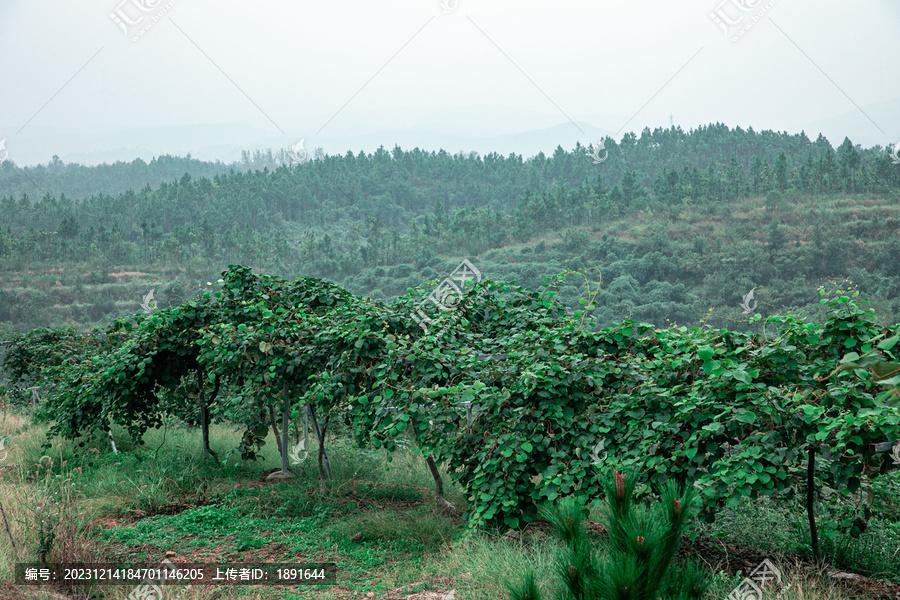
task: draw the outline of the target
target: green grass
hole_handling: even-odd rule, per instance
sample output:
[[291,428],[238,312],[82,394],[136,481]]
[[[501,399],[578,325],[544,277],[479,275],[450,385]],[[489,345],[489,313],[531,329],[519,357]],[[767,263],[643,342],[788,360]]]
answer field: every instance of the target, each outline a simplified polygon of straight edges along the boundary
[[[17,443],[22,465],[15,475],[30,489],[37,490],[48,475],[51,486],[65,479],[67,491],[77,499],[77,529],[68,537],[93,549],[95,561],[158,561],[168,550],[197,561],[250,561],[261,555],[267,561],[306,562],[335,562],[339,567],[341,587],[353,590],[381,592],[415,580],[427,555],[448,544],[461,529],[461,523],[442,513],[421,488],[434,485],[423,459],[410,451],[399,451],[389,463],[385,451],[359,450],[346,440],[334,439],[327,447],[334,475],[333,492],[323,495],[318,492],[318,467],[312,459],[290,467],[297,478],[276,483],[264,481],[264,473],[280,466],[280,457],[272,440],[262,448],[263,460],[244,464],[230,451],[238,446],[241,434],[219,424],[211,430],[211,447],[223,458],[222,465],[204,461],[196,431],[176,427],[164,432],[148,431],[141,446],[131,443],[123,431],[113,430],[120,453],[114,456],[103,440],[76,453],[71,443],[55,443],[49,452],[42,449],[43,429],[32,426],[32,436]],[[311,585],[292,591],[297,597],[327,597],[327,593]],[[445,488],[456,503],[464,498],[445,475]],[[260,597],[288,597],[285,590],[275,589]],[[355,500],[359,497],[385,507],[382,511]],[[407,510],[390,508],[394,502],[414,505]],[[38,549],[31,541],[27,551],[34,556]],[[14,429],[21,429],[26,422],[16,422]]]
[[[44,427],[31,425],[28,419],[1,413],[0,432],[17,466],[0,474],[0,497],[12,518],[11,529],[19,547],[15,557],[5,535],[0,535],[0,582],[10,579],[13,562],[36,561],[41,547],[37,527],[41,518],[57,532],[47,560],[124,561],[157,562],[170,550],[181,560],[217,562],[335,562],[340,574],[337,586],[298,586],[294,588],[230,588],[216,598],[345,600],[373,593],[375,598],[406,584],[420,583],[415,589],[456,589],[456,599],[506,599],[506,583],[523,576],[526,567],[535,570],[540,587],[551,599],[561,587],[553,565],[563,545],[540,528],[529,528],[523,542],[488,533],[465,534],[462,523],[443,513],[432,498],[433,481],[421,456],[403,449],[390,458],[384,450],[358,449],[347,439],[335,438],[327,447],[335,479],[331,492],[320,494],[314,457],[291,467],[295,480],[264,482],[265,473],[280,466],[280,458],[272,439],[263,448],[261,462],[243,464],[234,452],[241,434],[221,424],[211,430],[212,447],[224,461],[220,466],[204,460],[197,431],[178,427],[163,431],[148,431],[142,446],[131,443],[123,431],[113,430],[121,453],[113,455],[105,439],[76,453],[72,444],[55,442],[49,451],[42,450]],[[704,535],[778,555],[808,551],[808,539],[793,524],[801,512],[788,513],[783,505],[759,499],[721,513],[715,524],[701,526]],[[860,539],[841,538],[841,545],[822,544],[831,563],[841,569],[893,577],[898,572],[900,541],[895,490],[899,484],[896,473],[877,482],[877,497],[885,499]],[[843,596],[822,578],[796,573],[797,587],[784,600],[835,600]],[[710,563],[708,598],[725,598],[745,575],[726,574]],[[461,490],[445,474],[444,481],[447,498],[463,510],[467,507]],[[60,502],[54,522],[34,507]],[[190,590],[182,600],[208,600],[209,590]],[[104,587],[104,600],[122,600],[122,590]]]
[[357,486],[358,493],[366,498],[377,500],[396,500],[404,502],[419,502],[423,500],[423,495],[421,491],[417,489],[395,484],[381,485],[373,483],[362,483]]
[[[798,554],[811,559],[812,555],[808,521],[799,501],[794,500],[794,510],[789,511],[783,503],[777,503],[767,498],[760,498],[753,501],[743,499],[736,508],[722,510],[713,524],[700,524],[699,530],[726,543],[738,544],[776,553]],[[840,534],[831,541],[822,528],[821,521],[828,513],[826,508],[820,505],[817,513],[820,547],[824,560],[836,568],[854,573],[900,582],[900,522],[877,514],[870,518],[866,531],[857,538]],[[899,497],[894,491],[900,483],[900,473],[894,472],[876,481],[876,490],[887,503],[892,497],[894,505],[886,504],[888,510],[895,509]]]

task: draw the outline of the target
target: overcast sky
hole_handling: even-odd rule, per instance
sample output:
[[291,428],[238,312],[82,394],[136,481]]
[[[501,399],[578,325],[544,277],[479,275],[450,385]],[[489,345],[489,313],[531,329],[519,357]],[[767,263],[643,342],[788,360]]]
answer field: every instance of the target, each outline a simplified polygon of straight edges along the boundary
[[[503,152],[520,141],[527,156],[532,144],[572,147],[575,140],[588,145],[604,132],[619,140],[624,132],[675,124],[687,129],[711,122],[816,135],[821,129],[836,146],[848,135],[856,144],[889,146],[900,139],[900,0],[619,0],[443,0],[385,0],[330,2],[323,0],[256,0],[252,3],[201,0],[0,0],[0,134],[10,158],[20,165],[48,162],[52,156],[84,162],[192,152],[196,157],[238,160],[240,148],[285,147],[305,138],[306,148],[321,146],[331,153],[374,149],[378,144],[426,147],[445,140],[483,152],[494,143]],[[507,137],[542,130],[545,135]]]

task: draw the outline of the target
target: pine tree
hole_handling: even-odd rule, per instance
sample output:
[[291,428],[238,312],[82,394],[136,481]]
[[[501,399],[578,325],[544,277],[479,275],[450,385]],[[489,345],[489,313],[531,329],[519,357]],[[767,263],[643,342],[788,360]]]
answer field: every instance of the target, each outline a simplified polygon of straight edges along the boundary
[[768,247],[770,258],[776,253],[785,247],[787,239],[780,225],[775,221],[772,222],[767,229]]
[[[566,551],[560,556],[556,571],[568,590],[558,599],[591,600],[653,600],[660,596],[680,600],[699,600],[705,589],[705,580],[701,570],[695,565],[687,565],[677,578],[666,574],[677,549],[695,498],[693,486],[680,491],[671,480],[660,492],[661,503],[652,511],[634,505],[632,499],[636,480],[614,470],[612,482],[607,482],[605,491],[607,496],[606,525],[608,536],[603,560],[589,541],[583,522],[587,510],[573,497],[564,498],[555,509],[542,508],[540,512],[566,544]],[[542,600],[533,572],[529,570],[520,586],[507,584],[511,600]]]
[[780,192],[784,192],[787,188],[788,172],[787,158],[784,152],[781,152],[776,159],[774,167],[775,177],[777,187]]

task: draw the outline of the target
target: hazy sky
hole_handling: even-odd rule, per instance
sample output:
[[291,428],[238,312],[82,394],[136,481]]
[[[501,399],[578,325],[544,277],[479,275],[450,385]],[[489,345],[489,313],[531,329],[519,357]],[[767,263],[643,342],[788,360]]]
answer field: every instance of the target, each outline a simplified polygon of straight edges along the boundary
[[[676,123],[686,129],[711,122],[793,132],[823,127],[834,145],[847,135],[856,143],[889,145],[900,139],[900,0],[654,0],[617,2],[574,0],[443,0],[384,0],[332,2],[321,0],[257,0],[253,3],[193,0],[0,0],[0,135],[12,160],[21,165],[49,161],[52,155],[90,162],[89,154],[126,158],[167,153],[238,160],[238,148],[285,147],[305,137],[307,148],[322,145],[331,153],[402,140],[425,147],[442,135],[465,141],[551,128],[565,148],[575,139],[589,145],[601,130],[620,140],[622,133]],[[732,24],[725,33],[710,15]]]

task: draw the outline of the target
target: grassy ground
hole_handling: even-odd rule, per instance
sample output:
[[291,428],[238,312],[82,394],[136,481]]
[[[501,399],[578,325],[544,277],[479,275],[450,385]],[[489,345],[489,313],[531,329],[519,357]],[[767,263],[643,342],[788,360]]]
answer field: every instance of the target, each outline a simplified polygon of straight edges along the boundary
[[[263,450],[264,461],[243,465],[231,450],[238,447],[240,433],[222,425],[212,427],[212,447],[224,461],[220,467],[203,462],[198,431],[181,428],[147,432],[144,446],[132,446],[123,432],[114,432],[120,453],[114,456],[107,443],[74,451],[72,444],[56,442],[44,451],[45,429],[19,414],[0,410],[0,497],[10,530],[0,529],[0,598],[10,600],[75,598],[74,590],[12,586],[15,562],[38,562],[42,555],[49,562],[135,562],[155,564],[167,556],[174,562],[334,562],[339,574],[336,584],[286,587],[196,587],[165,596],[184,600],[401,598],[397,589],[407,584],[420,600],[443,598],[438,592],[455,591],[455,599],[505,599],[505,581],[516,581],[528,567],[535,570],[544,590],[552,595],[559,589],[552,564],[561,547],[544,526],[531,526],[521,540],[493,533],[465,534],[463,522],[442,510],[432,499],[433,482],[423,459],[411,451],[397,451],[389,463],[385,452],[360,450],[339,436],[328,444],[335,485],[329,493],[319,493],[316,464],[311,458],[292,468],[295,480],[265,482],[265,474],[281,465],[272,437]],[[781,562],[785,575],[786,599],[843,599],[849,592],[835,587],[830,577],[789,565],[785,557],[805,555],[809,537],[782,506],[756,501],[723,513],[714,525],[700,526],[701,538],[732,551],[723,558],[711,550],[686,549],[675,568],[686,559],[700,559],[708,572],[709,598],[725,598],[764,556]],[[860,539],[827,547],[833,565],[840,569],[900,580],[900,519],[889,511],[900,510],[897,476],[879,482],[878,496],[896,494]],[[133,587],[94,587],[91,598],[114,600],[126,599]],[[446,497],[458,507],[466,508],[463,496],[445,475]]]

